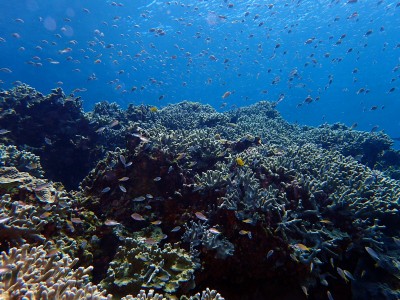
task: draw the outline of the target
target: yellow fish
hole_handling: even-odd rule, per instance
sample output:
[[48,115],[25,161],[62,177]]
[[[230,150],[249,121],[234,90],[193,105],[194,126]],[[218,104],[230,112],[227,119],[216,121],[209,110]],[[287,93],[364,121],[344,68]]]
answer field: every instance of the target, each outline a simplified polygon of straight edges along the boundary
[[241,158],[236,158],[236,164],[239,166],[244,166],[245,163],[244,162]]
[[295,244],[294,246],[303,251],[310,251],[310,248],[304,245],[305,244],[297,243],[299,244]]

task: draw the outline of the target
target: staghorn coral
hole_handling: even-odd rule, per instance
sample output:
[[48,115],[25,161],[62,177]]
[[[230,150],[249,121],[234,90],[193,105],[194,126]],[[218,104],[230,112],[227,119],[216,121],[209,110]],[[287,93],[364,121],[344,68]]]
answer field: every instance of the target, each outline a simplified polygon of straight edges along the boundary
[[214,290],[210,290],[209,288],[205,288],[207,289],[201,292],[203,293],[198,293],[195,295],[190,297],[189,299],[192,300],[224,300],[224,298],[218,293]]
[[159,247],[151,241],[141,238],[125,238],[119,247],[113,261],[110,263],[106,278],[101,283],[103,287],[112,292],[118,294],[126,293],[133,290],[139,291],[141,287],[153,288],[168,293],[173,293],[181,289],[188,290],[192,288],[194,284],[194,273],[196,266],[191,257],[183,250],[167,244],[162,248]]
[[210,232],[209,228],[206,224],[202,224],[199,220],[197,223],[192,221],[184,225],[185,231],[182,237],[183,241],[190,244],[191,254],[195,257],[201,253],[195,249],[201,246],[206,247],[202,251],[209,250],[215,250],[215,257],[219,259],[223,259],[234,254],[234,245],[219,233],[218,234]]
[[[193,300],[224,300],[224,298],[218,293],[214,290],[210,290],[209,288],[205,288],[207,289],[201,292],[203,293],[198,293],[193,296],[189,296],[191,297],[189,298],[186,296],[182,296],[181,299],[182,300],[188,299]],[[140,290],[136,297],[132,296],[133,295],[128,295],[122,298],[122,300],[165,300],[168,298],[164,298],[162,294],[154,293],[154,290],[148,290],[150,291],[146,294],[145,290]]]
[[[51,238],[60,241],[64,241],[64,252],[74,256],[80,249],[79,242],[89,238],[95,229],[93,225],[96,221],[95,217],[91,216],[90,212],[83,212],[71,209],[76,205],[76,201],[72,199],[71,195],[65,192],[59,184],[44,181],[43,179],[38,179],[24,172],[19,172],[15,167],[5,167],[0,169],[0,237],[2,241],[2,250],[28,242],[44,243],[45,238]],[[82,262],[86,263],[91,261],[91,254],[84,250],[85,254],[81,257],[88,257]],[[78,233],[82,237],[73,237]]]
[[81,267],[73,269],[78,262],[78,258],[72,259],[67,255],[59,256],[51,244],[47,244],[34,247],[28,244],[24,244],[19,248],[11,248],[9,253],[2,252],[1,262],[2,270],[1,278],[0,295],[6,299],[75,299],[111,299],[111,295],[106,296],[106,291],[102,291],[95,285],[89,282],[89,274],[92,270],[92,267],[85,268]]
[[154,293],[154,290],[150,289],[148,293],[145,292],[145,290],[140,290],[137,296],[128,295],[122,298],[121,300],[164,300],[168,299],[164,297],[163,296],[162,294]]

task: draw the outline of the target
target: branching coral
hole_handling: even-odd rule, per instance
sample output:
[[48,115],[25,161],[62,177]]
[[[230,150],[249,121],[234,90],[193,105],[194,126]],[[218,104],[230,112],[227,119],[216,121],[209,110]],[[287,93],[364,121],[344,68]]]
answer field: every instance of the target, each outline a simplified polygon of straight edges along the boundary
[[126,238],[121,246],[119,246],[116,254],[109,267],[106,278],[102,281],[102,285],[114,293],[127,293],[133,290],[138,290],[142,287],[152,288],[169,293],[174,293],[185,286],[187,290],[192,289],[194,282],[194,273],[196,266],[189,254],[180,248],[175,248],[168,244],[161,249],[151,240],[142,239]]
[[96,300],[107,299],[111,299],[111,295],[106,296],[106,291],[102,291],[95,285],[89,282],[89,274],[92,270],[92,267],[85,268],[81,267],[73,269],[79,259],[71,259],[67,254],[60,258],[54,248],[49,244],[33,247],[28,244],[24,244],[19,249],[15,248],[10,249],[9,253],[2,252],[1,263],[2,272],[1,277],[0,296],[6,299],[63,299],[67,300],[80,299],[92,299]]

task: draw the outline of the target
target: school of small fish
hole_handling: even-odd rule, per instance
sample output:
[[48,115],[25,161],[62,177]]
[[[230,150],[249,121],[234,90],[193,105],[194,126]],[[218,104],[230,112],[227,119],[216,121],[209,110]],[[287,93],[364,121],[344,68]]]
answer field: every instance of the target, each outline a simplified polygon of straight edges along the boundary
[[[400,3],[395,1],[307,0],[273,1],[269,3],[246,1],[174,1],[132,2],[124,0],[118,3],[109,1],[69,4],[54,11],[44,12],[46,1],[18,9],[6,3],[0,5],[5,15],[0,21],[3,29],[0,33],[0,79],[2,84],[9,85],[21,81],[31,83],[34,78],[46,77],[49,90],[55,85],[75,94],[88,93],[93,98],[116,98],[140,102],[144,99],[152,103],[207,99],[213,94],[220,95],[208,100],[221,107],[243,105],[266,98],[289,109],[298,108],[323,102],[339,101],[343,111],[352,112],[354,108],[368,115],[369,121],[357,120],[374,131],[380,128],[371,113],[377,114],[394,106],[393,101],[399,94],[400,59],[400,40],[392,39],[397,33],[400,20]],[[99,130],[118,126],[118,119]],[[329,117],[321,113],[321,121]],[[140,135],[141,140],[146,143],[148,139]],[[301,109],[297,114],[304,117]],[[46,144],[51,145],[49,137]]]

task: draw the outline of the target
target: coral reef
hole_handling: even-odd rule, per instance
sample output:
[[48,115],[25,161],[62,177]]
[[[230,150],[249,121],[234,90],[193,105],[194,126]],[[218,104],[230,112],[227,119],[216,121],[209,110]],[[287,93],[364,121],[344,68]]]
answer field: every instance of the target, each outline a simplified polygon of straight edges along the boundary
[[173,247],[169,244],[164,245],[162,249],[158,247],[156,243],[149,239],[139,238],[125,238],[119,247],[113,260],[110,264],[106,278],[102,281],[102,285],[114,294],[120,293],[127,294],[129,291],[140,290],[140,288],[155,288],[169,294],[173,294],[179,289],[187,291],[194,287],[194,271],[196,266],[189,254],[181,249]]
[[19,171],[23,172],[27,172],[32,175],[39,178],[43,177],[44,173],[40,163],[40,158],[36,155],[25,150],[19,151],[16,146],[11,145],[7,146],[3,144],[0,144],[0,167],[16,167]]
[[[82,112],[82,103],[79,98],[64,95],[61,89],[54,89],[50,95],[45,96],[37,92],[32,88],[26,85],[19,85],[9,91],[0,92],[0,109],[1,113],[0,128],[10,131],[5,135],[0,135],[0,143],[17,146],[20,151],[25,150],[33,153],[41,158],[41,164],[48,178],[55,181],[62,181],[67,188],[76,188],[82,179],[93,166],[93,161],[97,160],[102,153],[96,146],[97,133]],[[64,170],[69,170],[67,175]]]
[[78,262],[78,258],[72,259],[67,255],[59,256],[56,248],[50,244],[42,245],[36,247],[32,247],[28,244],[24,244],[18,248],[11,248],[9,253],[2,252],[1,263],[2,272],[1,275],[0,296],[6,299],[90,299],[98,300],[111,299],[111,295],[106,296],[106,290],[101,291],[96,285],[89,282],[89,274],[92,270],[91,266],[87,268],[80,267],[74,270],[73,268]]
[[[399,247],[400,235],[399,196],[400,154],[392,148],[391,139],[382,132],[374,133],[356,131],[341,124],[325,125],[315,128],[290,124],[283,120],[272,103],[264,102],[218,114],[211,106],[185,102],[160,108],[130,105],[125,111],[114,103],[98,102],[92,112],[83,113],[78,99],[64,96],[60,89],[45,97],[25,85],[1,94],[0,105],[6,119],[15,121],[16,126],[0,123],[6,130],[0,145],[0,231],[2,251],[28,243],[38,247],[55,239],[61,255],[79,258],[81,266],[93,265],[93,281],[118,297],[126,299],[161,299],[177,297],[184,299],[223,299],[213,288],[229,299],[300,298],[308,295],[317,299],[329,294],[336,299],[365,298],[398,299],[400,271]],[[46,132],[36,141],[21,118],[34,112],[41,116],[50,111],[60,120],[51,132]],[[81,169],[56,176],[52,168],[60,168],[75,156],[74,166],[87,162]],[[85,143],[71,143],[67,155],[59,155],[58,145],[67,145],[72,135],[85,137]],[[46,127],[47,121],[33,118],[32,127],[38,129]],[[62,186],[75,187],[80,182],[78,190],[67,193]],[[53,152],[46,152],[50,145],[56,146]],[[61,183],[49,181],[42,176]]]

